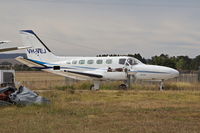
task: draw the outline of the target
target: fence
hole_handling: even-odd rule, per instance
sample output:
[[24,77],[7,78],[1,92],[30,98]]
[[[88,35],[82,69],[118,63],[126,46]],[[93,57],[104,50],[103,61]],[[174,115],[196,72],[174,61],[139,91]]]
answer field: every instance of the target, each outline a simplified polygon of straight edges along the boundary
[[[72,85],[75,81],[71,79],[66,78],[59,76],[57,76],[53,74],[42,72],[18,72],[16,73],[17,77],[17,81],[21,82],[19,83],[21,84],[32,89],[43,89],[41,88],[49,89],[53,88],[57,86],[60,87],[58,86]],[[198,77],[199,77],[197,72],[193,73],[181,73],[179,77],[178,78],[170,79],[169,82],[182,82],[195,83],[199,82]],[[138,83],[151,84],[156,84],[158,83],[152,82],[148,82],[138,81]]]
[[170,81],[175,82],[185,82],[194,83],[199,82],[199,73],[195,72],[191,73],[181,73],[179,76],[179,77],[172,79],[168,80]]

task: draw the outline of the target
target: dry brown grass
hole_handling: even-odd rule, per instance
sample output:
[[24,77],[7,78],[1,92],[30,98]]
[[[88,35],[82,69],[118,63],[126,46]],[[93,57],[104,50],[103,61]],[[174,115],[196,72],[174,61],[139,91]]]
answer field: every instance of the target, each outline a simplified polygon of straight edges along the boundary
[[16,72],[16,81],[19,82],[20,82],[20,84],[25,86],[31,89],[36,89],[34,90],[41,89],[51,89],[55,87],[56,86],[62,86],[66,85],[67,82],[66,82],[64,77],[49,73],[40,71],[28,71],[26,72]]
[[53,90],[55,91],[45,92],[41,94],[47,97],[52,101],[52,105],[40,106],[35,105],[26,107],[14,107],[16,106],[0,108],[0,129],[1,133],[53,133],[57,132],[62,133],[135,133],[198,133],[200,130],[200,91],[166,91],[162,92],[158,91],[129,91],[103,90],[94,92],[88,91],[76,91],[73,93],[69,91]]
[[[13,106],[0,108],[0,133],[53,133],[57,132],[62,133],[136,133],[196,133],[200,132],[200,97],[199,84],[167,83],[169,90],[165,91],[157,91],[157,84],[136,84],[132,90],[125,91],[119,90],[108,90],[111,89],[115,89],[119,82],[112,82],[104,83],[102,87],[103,90],[97,91],[89,91],[85,89],[88,87],[89,82],[81,82],[71,86],[65,83],[65,78],[42,72],[33,72],[29,73],[25,72],[17,72],[17,80],[22,82],[26,86],[32,89],[51,89],[53,91],[41,92],[42,95],[48,98],[52,101],[52,104],[43,106],[35,105],[24,107],[19,107]],[[187,88],[195,87],[192,91]]]
[[[21,82],[19,83],[31,89],[37,90],[38,89],[49,89],[62,88],[66,89],[67,88],[84,89],[89,89],[89,87],[91,84],[92,83],[87,81],[81,82],[75,82],[74,84],[64,78],[65,77],[55,75],[50,73],[38,71],[34,72],[16,72],[16,81]],[[170,81],[165,83],[165,89],[168,90],[200,90],[200,83],[194,82],[195,83],[183,82],[174,82]],[[159,90],[159,83],[153,82],[136,82],[138,83],[134,83],[130,89],[137,90]],[[118,86],[123,82],[118,81],[116,82],[104,82],[101,87],[101,89],[107,89],[105,90],[114,89],[118,89]]]

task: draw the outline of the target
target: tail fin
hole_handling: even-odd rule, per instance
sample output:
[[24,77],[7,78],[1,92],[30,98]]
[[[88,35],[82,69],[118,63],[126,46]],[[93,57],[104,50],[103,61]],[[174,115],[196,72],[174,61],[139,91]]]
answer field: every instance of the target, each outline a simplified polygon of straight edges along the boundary
[[40,39],[32,30],[21,30],[20,33],[22,37],[22,41],[24,46],[31,46],[31,48],[28,48],[26,51],[26,52],[28,59],[35,60],[33,61],[48,62],[55,62],[57,58],[56,57],[51,51]]

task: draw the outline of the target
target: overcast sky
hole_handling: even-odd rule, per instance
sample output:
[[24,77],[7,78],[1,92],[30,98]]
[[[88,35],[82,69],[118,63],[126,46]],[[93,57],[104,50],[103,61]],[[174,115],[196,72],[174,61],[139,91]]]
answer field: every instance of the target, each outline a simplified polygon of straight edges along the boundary
[[33,29],[38,35],[56,55],[95,56],[98,54],[120,54],[139,53],[146,58],[163,53],[168,54],[171,56],[184,55],[194,57],[200,54],[200,0],[0,0],[0,40],[10,40],[13,42],[8,46],[22,46],[19,30],[26,29]]

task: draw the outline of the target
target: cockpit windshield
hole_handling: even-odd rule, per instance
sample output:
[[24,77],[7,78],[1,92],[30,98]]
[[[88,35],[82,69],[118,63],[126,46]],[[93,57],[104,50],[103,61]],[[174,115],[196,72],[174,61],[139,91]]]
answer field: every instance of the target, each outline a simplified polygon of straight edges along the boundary
[[140,64],[142,63],[138,60],[134,58],[127,58],[129,59],[125,58],[121,58],[120,60],[119,58],[119,64],[124,65],[128,65],[126,66],[133,65]]
[[126,65],[136,65],[142,63],[138,60],[133,58],[128,58],[126,62]]
[[127,58],[127,62],[129,65],[133,65],[134,64],[134,60],[133,60],[129,58],[128,60]]

